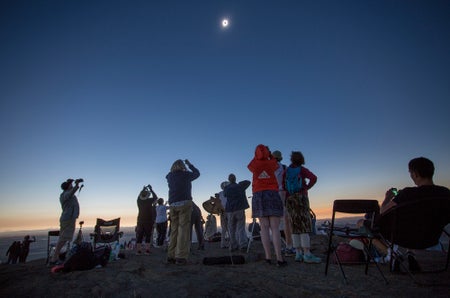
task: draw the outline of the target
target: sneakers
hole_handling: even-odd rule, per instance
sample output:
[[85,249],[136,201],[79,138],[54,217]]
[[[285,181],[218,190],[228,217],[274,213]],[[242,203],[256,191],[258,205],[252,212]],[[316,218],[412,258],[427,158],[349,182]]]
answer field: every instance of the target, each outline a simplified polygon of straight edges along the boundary
[[47,263],[47,267],[52,268],[50,267],[58,266],[63,264],[63,262],[59,260],[55,261],[50,261]]
[[317,257],[312,254],[307,254],[303,255],[303,261],[306,263],[317,263],[315,264],[321,263],[321,258]]
[[303,260],[303,254],[298,252],[297,252],[295,256],[295,262],[302,262]]
[[288,257],[296,256],[296,249],[294,248],[286,248],[284,252],[285,256]]

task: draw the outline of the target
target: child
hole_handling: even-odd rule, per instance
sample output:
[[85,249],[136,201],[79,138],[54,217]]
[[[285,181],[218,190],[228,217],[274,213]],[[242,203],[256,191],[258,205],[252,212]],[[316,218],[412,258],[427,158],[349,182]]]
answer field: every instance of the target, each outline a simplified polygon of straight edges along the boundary
[[165,205],[164,203],[164,199],[160,197],[157,201],[156,212],[156,218],[157,240],[157,245],[158,247],[163,246],[164,242],[166,238],[168,224],[167,211],[167,201]]

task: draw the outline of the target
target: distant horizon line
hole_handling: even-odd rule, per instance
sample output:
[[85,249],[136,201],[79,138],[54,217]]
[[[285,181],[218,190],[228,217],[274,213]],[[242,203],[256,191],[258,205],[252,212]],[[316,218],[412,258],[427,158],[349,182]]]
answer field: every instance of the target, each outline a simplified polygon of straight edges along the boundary
[[[32,232],[45,232],[57,230],[59,229],[56,227],[53,228],[49,227],[50,228],[21,229],[13,230],[15,229],[7,230],[0,230],[0,236],[5,236],[5,234],[10,234],[15,233],[21,235],[31,234],[29,233]],[[335,218],[338,220],[345,220],[352,219],[361,218],[361,216],[347,216],[343,217]],[[130,225],[125,225],[120,227],[126,229],[130,229],[135,228],[135,225],[129,226]],[[332,219],[328,217],[326,218],[318,218],[317,221],[321,221],[330,220]],[[92,226],[88,225],[90,226],[83,226],[83,229],[92,229],[96,226]],[[74,235],[77,233],[79,226],[78,228],[78,224]],[[253,221],[246,221],[247,224],[249,224]],[[219,225],[217,225],[217,227],[222,227]]]

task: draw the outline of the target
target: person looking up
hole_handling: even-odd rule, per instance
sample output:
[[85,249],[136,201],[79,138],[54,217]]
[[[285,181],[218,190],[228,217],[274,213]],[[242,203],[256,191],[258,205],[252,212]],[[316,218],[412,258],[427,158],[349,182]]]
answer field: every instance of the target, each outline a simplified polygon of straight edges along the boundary
[[56,245],[54,254],[50,261],[50,265],[54,265],[58,262],[61,251],[64,246],[72,241],[75,230],[76,224],[76,219],[78,218],[80,211],[79,203],[77,198],[75,194],[78,189],[80,189],[80,185],[83,181],[83,179],[79,179],[75,180],[71,179],[68,179],[60,185],[63,191],[60,196],[60,201],[62,212],[60,218],[60,226],[59,237]]
[[246,195],[246,189],[250,186],[251,182],[247,179],[236,184],[236,177],[233,173],[228,176],[229,185],[224,188],[224,194],[227,199],[227,202],[225,207],[225,211],[227,215],[228,223],[228,227],[230,235],[230,251],[239,249],[244,251],[247,249],[248,239],[245,226],[246,224],[245,210],[249,208],[249,206]]
[[292,236],[292,226],[290,217],[288,212],[286,208],[286,192],[284,187],[284,183],[283,178],[287,166],[281,163],[282,159],[282,153],[277,150],[272,152],[272,154],[277,161],[278,167],[275,173],[277,180],[279,188],[279,194],[283,204],[283,209],[284,213],[283,220],[284,226],[283,224],[283,229],[286,243],[285,256],[290,257],[296,255],[296,251],[293,247]]
[[278,164],[275,158],[271,154],[268,147],[260,143],[256,148],[254,157],[248,165],[248,169],[253,173],[252,188],[253,193],[252,200],[252,217],[258,218],[261,226],[261,240],[264,248],[266,263],[271,263],[270,231],[272,234],[273,244],[277,260],[277,265],[280,267],[286,266],[287,262],[282,258],[281,249],[280,219],[283,215],[283,205],[278,191],[279,187],[276,178],[275,172],[278,168]]
[[150,254],[151,243],[153,238],[153,233],[156,216],[156,209],[154,205],[158,198],[156,194],[152,189],[151,184],[143,187],[139,194],[137,199],[138,213],[136,231],[136,254],[141,256],[142,252],[142,242],[145,241],[145,254]]
[[157,237],[157,246],[163,246],[166,238],[168,223],[167,211],[167,207],[164,203],[164,199],[160,197],[157,201],[156,212],[156,218],[155,223],[156,221]]
[[[170,231],[170,237],[167,258],[167,262],[171,264],[183,265],[187,264],[187,260],[190,250],[190,234],[191,224],[192,202],[192,181],[196,179],[200,176],[199,170],[195,167],[187,159],[183,162],[180,158],[173,163],[169,173],[165,176],[168,183],[169,195]],[[189,167],[190,171],[187,170],[186,165]]]

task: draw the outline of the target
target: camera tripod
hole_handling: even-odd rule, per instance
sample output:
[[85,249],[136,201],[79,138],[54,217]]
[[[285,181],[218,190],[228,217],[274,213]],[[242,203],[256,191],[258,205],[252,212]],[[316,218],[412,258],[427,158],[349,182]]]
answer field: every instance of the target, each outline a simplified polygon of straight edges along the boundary
[[84,240],[82,229],[82,225],[84,224],[84,221],[80,221],[79,224],[79,230],[76,238],[74,242],[73,243],[78,245],[82,243]]

